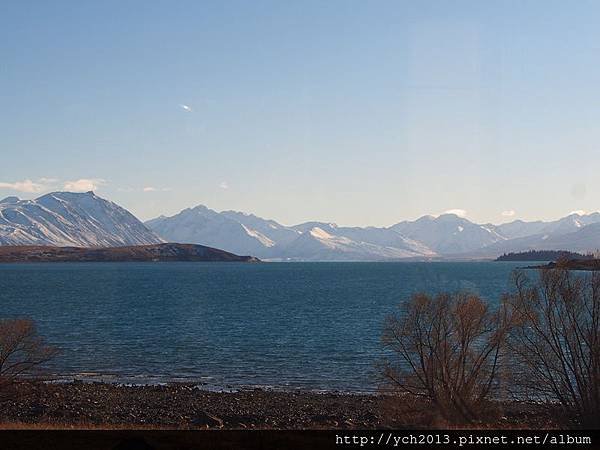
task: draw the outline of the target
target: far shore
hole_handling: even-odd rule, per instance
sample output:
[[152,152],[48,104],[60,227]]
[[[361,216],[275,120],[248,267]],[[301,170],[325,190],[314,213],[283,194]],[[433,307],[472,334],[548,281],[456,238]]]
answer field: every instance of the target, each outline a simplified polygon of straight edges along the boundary
[[[246,389],[233,392],[215,392],[204,390],[190,384],[148,385],[137,386],[92,382],[49,383],[38,381],[20,381],[12,398],[4,402],[0,411],[0,429],[284,429],[288,430],[317,429],[432,428],[442,428],[450,425],[430,416],[431,406],[411,399],[385,394],[349,394],[332,392],[324,393]],[[551,411],[538,404],[511,401],[495,403],[494,408],[497,412],[494,417],[480,423],[470,424],[470,428],[522,429],[559,428]]]
[[218,249],[194,244],[162,243],[160,244],[127,246],[115,247],[67,247],[45,246],[0,246],[0,263],[27,263],[86,262],[232,262],[255,263],[261,260],[252,256],[241,256]]
[[551,262],[547,264],[543,265],[538,265],[526,267],[528,269],[551,269],[560,268],[569,270],[584,271],[600,271],[600,259],[590,259],[586,260],[573,259],[569,260],[555,262]]

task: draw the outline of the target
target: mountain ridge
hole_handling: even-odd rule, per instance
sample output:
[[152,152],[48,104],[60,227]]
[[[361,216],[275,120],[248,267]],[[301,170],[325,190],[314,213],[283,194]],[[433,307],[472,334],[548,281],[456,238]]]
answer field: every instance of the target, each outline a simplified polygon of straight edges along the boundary
[[329,222],[312,221],[290,226],[252,214],[230,210],[218,212],[203,205],[187,208],[169,217],[163,215],[143,223],[127,210],[112,202],[90,193],[53,192],[31,200],[24,200],[11,196],[0,200],[0,245],[40,245],[84,247],[113,247],[158,244],[166,242],[201,245],[226,251],[238,255],[250,255],[266,260],[299,261],[367,261],[392,260],[492,259],[504,253],[532,250],[562,250],[582,252],[595,252],[600,248],[600,213],[582,214],[574,213],[554,221],[514,221],[502,224],[478,224],[456,214],[426,215],[412,221],[402,221],[387,227],[348,227]]
[[21,200],[16,197],[8,197],[0,201],[0,245],[44,245],[93,247],[156,244],[165,242],[127,210],[112,202],[97,196],[90,191],[85,193],[61,192],[52,192],[31,200]]
[[[439,216],[425,215],[413,221],[402,221],[388,227],[345,227],[329,222],[310,221],[295,225],[285,226],[271,219],[263,219],[253,214],[229,210],[220,213],[203,205],[199,205],[194,208],[188,208],[170,217],[162,216],[145,223],[165,240],[202,242],[210,238],[210,244],[236,253],[249,247],[239,246],[241,242],[252,242],[254,254],[262,258],[276,260],[379,260],[402,259],[492,259],[507,251],[528,250],[534,245],[551,237],[550,243],[555,242],[563,246],[560,250],[569,250],[569,242],[562,242],[557,237],[580,231],[593,224],[600,222],[600,212],[584,215],[572,214],[554,221],[537,221],[527,222],[520,220],[502,224],[478,224],[455,214],[443,214]],[[600,247],[600,231],[597,239],[593,236],[580,243],[576,250],[592,251]],[[234,237],[224,230],[236,228],[237,233]],[[196,211],[192,218],[188,211]],[[577,241],[581,235],[571,237]],[[276,229],[279,237],[273,233]]]

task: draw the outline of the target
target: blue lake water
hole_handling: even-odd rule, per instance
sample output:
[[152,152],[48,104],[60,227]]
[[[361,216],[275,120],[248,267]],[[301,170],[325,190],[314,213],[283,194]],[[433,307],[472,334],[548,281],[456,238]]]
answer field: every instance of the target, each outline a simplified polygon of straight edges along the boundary
[[497,303],[502,293],[510,289],[510,272],[523,263],[495,262],[436,262],[430,263],[100,263],[0,264],[0,317],[31,317],[36,321],[42,334],[62,352],[47,368],[50,373],[63,378],[83,378],[142,383],[176,381],[198,382],[215,389],[249,386],[356,391],[376,390],[377,378],[375,364],[382,354],[380,339],[384,318],[413,293],[468,290],[478,293],[489,302]]

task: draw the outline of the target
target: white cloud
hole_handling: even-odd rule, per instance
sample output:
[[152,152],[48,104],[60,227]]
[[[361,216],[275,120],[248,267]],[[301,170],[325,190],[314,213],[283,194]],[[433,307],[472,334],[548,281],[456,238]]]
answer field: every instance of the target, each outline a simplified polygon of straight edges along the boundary
[[179,106],[184,110],[187,112],[191,112],[193,111],[191,107],[191,106],[184,104],[180,104]]
[[63,189],[67,191],[76,192],[82,192],[93,191],[98,190],[100,186],[106,184],[105,180],[97,178],[92,179],[81,179],[72,181],[68,181],[64,183]]
[[223,181],[219,184],[219,188],[224,189],[225,189],[225,190],[229,188],[229,186],[227,182],[225,181]]
[[151,186],[149,186],[142,188],[143,193],[144,192],[167,192],[172,190],[172,189],[167,187],[165,188],[159,188]]
[[[39,193],[61,188],[61,183],[59,179],[55,178],[46,177],[33,181],[29,179],[13,182],[0,182],[0,189],[5,189],[27,193]],[[92,179],[81,179],[70,181],[65,181],[62,185],[63,190],[75,192],[84,192],[97,190],[102,185],[106,184],[105,180],[98,178]]]
[[587,214],[588,213],[584,210],[575,210],[573,211],[572,211],[568,214],[571,215],[576,214],[582,216]]
[[515,210],[504,210],[506,211],[502,211],[501,215],[504,217],[512,217],[516,215],[516,214]]
[[0,182],[0,189],[7,189],[20,192],[33,193],[38,193],[44,190],[46,187],[45,183],[41,182],[34,182],[29,179],[21,181],[17,181],[13,183],[5,182]]
[[60,180],[56,178],[52,178],[44,177],[38,180],[39,183],[44,184],[54,184],[60,181]]
[[442,214],[452,214],[456,215],[460,217],[464,217],[467,215],[467,211],[463,209],[450,209],[446,211]]

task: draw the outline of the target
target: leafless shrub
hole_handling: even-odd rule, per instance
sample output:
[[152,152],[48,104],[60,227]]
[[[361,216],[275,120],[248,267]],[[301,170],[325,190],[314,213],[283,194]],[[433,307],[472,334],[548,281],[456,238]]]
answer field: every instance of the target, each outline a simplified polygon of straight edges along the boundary
[[561,405],[564,413],[579,426],[598,428],[600,424],[600,274],[581,276],[561,268],[539,271],[539,279],[533,282],[521,271],[515,274],[516,293],[506,296],[505,301],[512,311],[514,324],[509,337],[510,350],[516,361],[515,383],[526,393],[541,399],[557,402]]
[[400,308],[399,314],[389,316],[384,327],[383,342],[393,353],[393,358],[388,359],[384,366],[384,377],[402,392],[428,400],[446,421],[468,423],[478,420],[486,408],[490,394],[497,388],[499,372],[509,321],[504,308],[493,311],[477,296],[466,293],[442,294],[432,297],[425,294],[416,294]]
[[53,347],[46,345],[44,339],[37,334],[34,322],[28,319],[2,319],[0,323],[0,400],[10,397],[10,389],[17,378],[23,375],[31,374],[34,369],[53,358],[58,351]]

